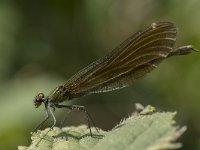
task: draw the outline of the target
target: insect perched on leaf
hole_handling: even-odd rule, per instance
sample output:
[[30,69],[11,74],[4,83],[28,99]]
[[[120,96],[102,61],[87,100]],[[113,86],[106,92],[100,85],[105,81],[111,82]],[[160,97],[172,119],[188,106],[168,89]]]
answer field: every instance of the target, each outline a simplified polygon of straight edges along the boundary
[[[48,119],[50,114],[52,116],[54,121],[51,127],[52,129],[56,123],[56,119],[54,113],[55,108],[66,108],[72,110],[76,109],[77,110],[84,111],[87,117],[88,121],[89,129],[90,127],[90,117],[84,106],[76,105],[66,105],[60,104],[64,101],[66,101],[86,95],[94,93],[106,92],[122,88],[130,85],[138,79],[142,78],[148,73],[155,69],[163,60],[172,56],[186,55],[196,50],[190,45],[180,47],[175,49],[174,47],[176,40],[177,33],[177,29],[173,23],[167,22],[157,22],[152,24],[142,31],[138,32],[130,37],[121,44],[116,48],[104,57],[92,63],[88,66],[80,71],[69,79],[66,83],[55,88],[55,89],[50,95],[46,96],[42,93],[40,93],[35,97],[34,102],[35,107],[37,108],[43,103],[45,107],[46,111],[46,118],[40,125],[44,123]],[[90,131],[91,134],[91,128]]]

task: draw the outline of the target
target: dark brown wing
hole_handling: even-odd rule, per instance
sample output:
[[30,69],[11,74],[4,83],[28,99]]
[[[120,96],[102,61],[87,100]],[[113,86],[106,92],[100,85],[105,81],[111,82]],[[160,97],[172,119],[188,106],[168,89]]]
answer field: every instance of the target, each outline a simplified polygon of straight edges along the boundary
[[159,22],[155,23],[152,23],[151,26],[144,30],[135,34],[122,43],[122,44],[107,55],[91,64],[87,67],[83,69],[71,78],[65,85],[71,92],[72,96],[75,97],[79,95],[83,95],[88,93],[92,93],[105,92],[121,88],[129,85],[139,78],[144,77],[147,73],[151,71],[165,58],[173,51],[173,47],[176,41],[176,28],[173,23],[167,22]]

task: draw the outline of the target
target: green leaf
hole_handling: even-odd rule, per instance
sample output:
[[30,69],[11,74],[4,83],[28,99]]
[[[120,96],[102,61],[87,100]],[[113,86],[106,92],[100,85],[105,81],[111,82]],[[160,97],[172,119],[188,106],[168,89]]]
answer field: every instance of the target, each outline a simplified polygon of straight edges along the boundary
[[90,134],[89,129],[84,125],[77,127],[65,127],[60,129],[56,127],[51,130],[48,128],[42,131],[38,131],[37,133],[32,133],[32,143],[29,147],[21,146],[18,147],[19,150],[35,149],[38,150],[47,150],[51,149],[62,150],[66,149],[69,150],[149,150],[176,149],[181,147],[181,143],[175,142],[182,134],[186,129],[186,127],[178,128],[180,127],[175,126],[175,122],[173,119],[176,113],[168,112],[159,112],[153,113],[154,107],[149,106],[145,108],[146,110],[139,113],[136,112],[128,118],[124,120],[111,130],[107,132],[100,129],[98,133],[93,127],[92,130],[93,135],[91,138]]

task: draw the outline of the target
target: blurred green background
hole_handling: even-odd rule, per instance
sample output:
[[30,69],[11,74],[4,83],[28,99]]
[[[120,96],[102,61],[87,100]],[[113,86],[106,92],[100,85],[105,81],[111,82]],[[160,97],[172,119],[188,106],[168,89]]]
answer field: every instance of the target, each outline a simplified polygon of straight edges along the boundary
[[[156,21],[170,21],[175,23],[178,27],[178,32],[177,47],[189,44],[200,50],[200,1],[198,0],[99,0],[28,0],[9,0],[5,1],[1,0],[0,3],[0,150],[17,149],[18,145],[30,145],[30,134],[44,117],[44,108],[43,106],[38,109],[34,109],[33,100],[38,91],[48,94],[57,86],[65,83],[68,78],[75,73],[95,60],[103,56],[114,48],[132,34]],[[187,56],[172,58],[164,62],[154,71],[144,79],[139,81],[132,86],[118,91],[87,96],[73,101],[74,104],[78,104],[86,106],[97,126],[105,130],[109,130],[119,122],[122,118],[126,117],[132,113],[134,109],[134,103],[139,102],[145,105],[148,104],[154,105],[159,111],[178,111],[176,119],[180,125],[188,125],[188,130],[180,140],[184,145],[182,149],[200,149],[200,95],[199,91],[200,87],[200,53],[194,53]],[[66,125],[76,125],[87,123],[82,113],[78,112],[72,112],[67,119]],[[66,113],[63,109],[57,112],[58,124],[64,117]],[[50,122],[45,126],[50,126]]]

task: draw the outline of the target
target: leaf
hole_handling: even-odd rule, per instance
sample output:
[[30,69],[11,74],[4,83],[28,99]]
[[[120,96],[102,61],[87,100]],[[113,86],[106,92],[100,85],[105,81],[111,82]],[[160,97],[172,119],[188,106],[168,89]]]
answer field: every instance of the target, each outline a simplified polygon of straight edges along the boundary
[[[18,147],[19,150],[35,149],[36,150],[47,150],[51,149],[62,150],[66,149],[69,150],[149,150],[176,149],[181,147],[181,143],[177,143],[176,141],[182,134],[186,130],[185,126],[181,128],[175,126],[175,122],[173,119],[176,113],[170,112],[159,112],[153,113],[154,107],[147,106],[145,111],[141,111],[141,113],[134,113],[128,118],[124,120],[111,130],[107,132],[100,129],[98,133],[93,127],[92,130],[93,135],[91,138],[88,128],[84,125],[76,127],[65,127],[60,129],[56,127],[51,130],[48,128],[42,131],[38,131],[37,133],[32,133],[32,143],[29,147],[21,146]],[[40,139],[42,141],[36,147],[36,145]]]

